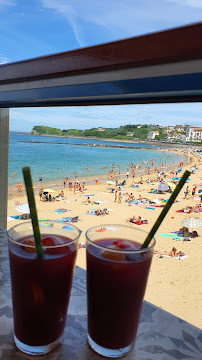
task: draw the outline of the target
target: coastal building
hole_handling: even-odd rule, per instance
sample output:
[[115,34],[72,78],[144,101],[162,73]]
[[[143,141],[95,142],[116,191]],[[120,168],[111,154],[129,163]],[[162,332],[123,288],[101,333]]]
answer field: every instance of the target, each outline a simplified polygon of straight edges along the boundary
[[179,132],[184,131],[184,126],[182,125],[176,125],[175,127],[175,131]]
[[102,132],[106,130],[105,128],[99,127],[95,130]]
[[154,140],[157,135],[159,135],[159,131],[150,131],[148,134],[147,139],[150,140]]
[[202,142],[202,127],[191,127],[191,126],[186,128],[186,139],[187,137],[186,141],[191,141]]
[[134,133],[133,135],[133,132],[128,132],[127,131],[126,136],[133,137]]

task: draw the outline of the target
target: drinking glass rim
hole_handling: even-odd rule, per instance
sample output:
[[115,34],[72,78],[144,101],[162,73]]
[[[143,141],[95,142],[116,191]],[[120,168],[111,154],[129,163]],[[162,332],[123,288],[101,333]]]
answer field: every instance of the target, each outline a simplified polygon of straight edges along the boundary
[[103,224],[101,225],[97,225],[92,227],[87,230],[85,234],[86,238],[87,241],[94,246],[100,249],[104,249],[115,253],[117,252],[128,253],[126,254],[132,253],[136,253],[134,254],[141,253],[142,253],[146,251],[149,251],[153,249],[156,243],[156,241],[155,237],[153,237],[148,247],[136,250],[132,250],[128,249],[129,250],[120,249],[116,249],[108,248],[105,246],[98,244],[97,244],[93,241],[90,240],[88,234],[89,230],[91,230],[91,231],[99,227],[103,228],[106,227],[121,227],[130,228],[131,230],[135,230],[142,233],[145,233],[145,240],[148,233],[148,232],[142,229],[138,229],[136,228],[132,229],[129,225],[115,224]]
[[[10,231],[21,225],[23,225],[30,224],[32,228],[32,223],[31,221],[27,221],[29,222],[22,223],[15,225],[12,227],[7,231],[8,239],[8,240],[17,245],[20,246],[31,248],[36,248],[35,244],[33,245],[24,244],[20,243],[17,241],[13,240],[9,234]],[[73,240],[67,243],[60,244],[54,245],[50,245],[50,246],[41,244],[43,249],[59,248],[69,245],[67,246],[71,245],[76,242],[79,238],[81,233],[80,232],[80,231],[75,225],[69,224],[71,226],[77,230],[78,230],[78,236]],[[56,224],[60,223],[57,221],[39,220],[39,224],[40,224],[40,222],[46,223],[44,222],[58,223]],[[48,232],[47,235],[49,235]]]

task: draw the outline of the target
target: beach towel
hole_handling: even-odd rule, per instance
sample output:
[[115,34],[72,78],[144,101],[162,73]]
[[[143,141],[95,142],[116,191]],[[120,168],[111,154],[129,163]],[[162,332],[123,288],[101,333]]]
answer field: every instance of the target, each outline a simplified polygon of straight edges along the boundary
[[178,237],[174,237],[173,240],[180,241],[180,240],[185,241],[191,241],[191,237],[190,237],[176,236]]
[[177,234],[175,235],[172,233],[160,233],[162,234],[157,234],[158,236],[167,237],[173,237],[171,238],[175,237],[178,237]]
[[166,255],[163,255],[157,254],[157,257],[160,258],[164,257],[171,258],[179,260],[183,260],[187,258],[189,257],[186,255],[179,256],[181,255],[177,256],[179,257],[174,257]]
[[54,221],[63,222],[70,222],[68,223],[72,222],[76,222],[79,221],[79,216],[74,216],[76,217],[65,217],[57,219]]
[[71,210],[62,209],[58,209],[53,211],[59,213],[63,213],[69,211]]
[[[66,226],[66,225],[61,228],[64,229],[71,231],[75,231],[74,230],[71,226]],[[82,233],[82,230],[79,230],[80,234]]]
[[67,218],[64,217],[62,218],[55,219],[55,221],[62,222],[70,222],[72,218],[73,217],[65,217]]
[[154,210],[156,209],[153,207],[145,207],[145,209]]
[[7,217],[7,221],[14,221],[15,219],[13,217],[9,216]]

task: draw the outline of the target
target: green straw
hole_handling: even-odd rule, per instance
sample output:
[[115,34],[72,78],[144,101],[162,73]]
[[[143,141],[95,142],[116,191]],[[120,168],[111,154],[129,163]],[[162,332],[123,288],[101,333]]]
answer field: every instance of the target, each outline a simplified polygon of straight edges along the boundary
[[38,259],[44,258],[43,257],[43,251],[41,237],[39,227],[37,214],[36,210],[34,194],[33,189],[32,180],[31,176],[30,169],[29,167],[25,167],[22,169],[23,173],[24,179],[27,195],[30,211],[31,218],[34,235],[35,246]]
[[144,242],[141,247],[141,249],[144,248],[148,247],[149,244],[161,224],[163,220],[173,203],[177,196],[181,190],[188,177],[190,176],[190,172],[186,170],[183,175],[181,179],[169,199],[159,216],[151,230],[147,236]]

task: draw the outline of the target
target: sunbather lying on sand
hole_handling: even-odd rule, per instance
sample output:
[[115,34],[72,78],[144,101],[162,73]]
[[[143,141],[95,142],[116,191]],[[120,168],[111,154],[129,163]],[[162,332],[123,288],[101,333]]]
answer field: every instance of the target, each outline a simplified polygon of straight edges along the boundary
[[154,254],[164,255],[172,257],[176,257],[183,256],[184,254],[184,253],[180,251],[178,253],[177,250],[174,246],[171,251],[167,252],[168,251],[160,251],[156,250],[155,249]]
[[145,220],[140,217],[140,216],[136,218],[134,215],[133,217],[125,221],[130,222],[136,224],[148,224],[148,220]]

